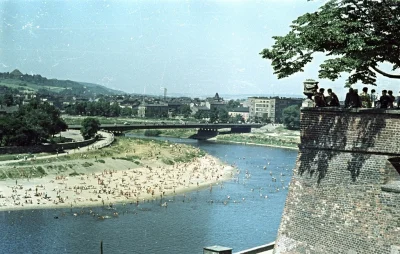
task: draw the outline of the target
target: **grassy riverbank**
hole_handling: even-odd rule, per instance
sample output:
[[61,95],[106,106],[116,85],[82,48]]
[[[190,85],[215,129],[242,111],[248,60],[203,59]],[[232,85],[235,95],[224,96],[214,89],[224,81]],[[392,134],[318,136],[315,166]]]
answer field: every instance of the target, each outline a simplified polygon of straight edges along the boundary
[[277,125],[267,125],[259,129],[252,129],[252,133],[231,134],[219,135],[216,137],[216,141],[229,142],[248,144],[252,144],[269,146],[278,147],[282,147],[294,149],[297,149],[300,141],[300,135],[299,131],[287,130],[283,126]]
[[[280,147],[284,147],[293,149],[297,149],[300,141],[300,132],[298,131],[289,130],[280,125],[274,125],[270,124],[265,126],[258,129],[253,128],[251,133],[247,133],[229,134],[219,135],[212,140],[226,142],[240,143],[247,144],[253,144],[269,146]],[[161,131],[160,136],[180,138],[187,138],[196,133],[197,133],[197,129],[166,129]],[[132,131],[129,133],[143,134],[144,130],[137,130],[136,131]]]
[[[195,129],[158,129],[161,131],[161,135],[160,133],[159,136],[169,137],[178,138],[188,138],[192,135],[197,133],[197,130]],[[144,135],[145,130],[133,130],[128,132],[128,133],[137,134],[142,134]]]

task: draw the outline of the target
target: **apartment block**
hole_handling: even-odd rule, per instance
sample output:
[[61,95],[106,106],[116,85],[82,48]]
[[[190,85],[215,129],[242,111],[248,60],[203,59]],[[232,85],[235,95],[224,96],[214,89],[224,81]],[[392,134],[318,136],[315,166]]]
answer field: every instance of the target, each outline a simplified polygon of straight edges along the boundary
[[282,123],[282,118],[283,110],[287,107],[294,105],[298,105],[301,106],[302,102],[301,98],[272,97],[271,97],[248,97],[249,111],[249,116],[252,121],[256,121],[259,119],[268,119],[274,123]]

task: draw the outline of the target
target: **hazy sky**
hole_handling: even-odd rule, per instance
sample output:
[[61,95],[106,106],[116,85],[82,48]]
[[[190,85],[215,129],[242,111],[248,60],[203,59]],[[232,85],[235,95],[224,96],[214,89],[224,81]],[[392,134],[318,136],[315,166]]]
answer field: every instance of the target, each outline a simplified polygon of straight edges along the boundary
[[[289,25],[297,16],[314,11],[321,5],[323,1],[287,0],[242,1],[238,0],[202,0],[192,1],[174,0],[145,1],[57,0],[39,1],[35,0],[0,0],[0,72],[11,71],[17,67],[22,73],[39,74],[48,78],[66,79],[100,84],[127,92],[144,93],[162,95],[161,87],[167,87],[168,94],[177,93],[194,95],[233,94],[273,94],[302,95],[302,81],[308,78],[318,79],[317,74],[318,61],[308,66],[303,73],[297,74],[285,79],[278,80],[274,74],[269,61],[262,59],[259,52],[273,43],[272,36],[286,34],[289,30]],[[331,87],[341,95],[345,93],[344,78],[338,81],[320,80],[321,87]],[[381,77],[377,82],[398,92],[400,82]],[[383,89],[383,85],[377,88],[378,92]]]

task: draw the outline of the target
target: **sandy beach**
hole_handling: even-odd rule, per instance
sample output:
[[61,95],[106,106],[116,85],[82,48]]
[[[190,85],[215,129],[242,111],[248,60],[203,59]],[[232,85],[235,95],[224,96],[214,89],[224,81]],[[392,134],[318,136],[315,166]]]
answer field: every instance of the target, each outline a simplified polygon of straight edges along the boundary
[[[233,167],[225,165],[215,158],[209,155],[205,155],[193,158],[187,162],[176,162],[172,165],[165,164],[161,159],[161,155],[167,155],[171,156],[192,150],[198,153],[198,149],[183,145],[171,144],[165,146],[154,144],[150,142],[150,144],[139,144],[126,151],[124,156],[128,156],[139,148],[141,156],[147,153],[148,157],[142,159],[140,164],[129,161],[106,157],[100,157],[103,163],[96,163],[99,159],[97,154],[82,155],[82,161],[91,162],[92,166],[80,169],[78,173],[72,175],[67,172],[50,172],[40,178],[32,178],[6,179],[0,182],[0,211],[23,209],[49,208],[56,207],[60,208],[100,206],[111,206],[117,203],[138,203],[151,199],[159,199],[165,196],[182,193],[199,188],[211,188],[214,184],[231,178],[236,171]],[[67,163],[81,163],[75,159]],[[67,164],[62,161],[51,164]],[[167,199],[164,204],[164,207],[168,205]]]

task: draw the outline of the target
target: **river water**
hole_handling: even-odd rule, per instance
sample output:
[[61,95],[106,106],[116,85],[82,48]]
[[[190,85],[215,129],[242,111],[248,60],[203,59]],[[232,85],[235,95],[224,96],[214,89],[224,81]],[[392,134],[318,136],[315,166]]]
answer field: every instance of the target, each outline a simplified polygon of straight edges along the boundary
[[[275,240],[287,194],[287,189],[295,162],[297,151],[293,150],[268,147],[217,143],[184,139],[168,139],[172,142],[184,143],[198,147],[229,164],[236,165],[240,172],[235,178],[213,187],[201,190],[169,197],[162,201],[168,201],[168,207],[162,207],[159,200],[133,205],[118,205],[111,209],[99,207],[91,208],[95,213],[110,215],[109,219],[100,220],[90,214],[88,208],[30,210],[0,212],[0,253],[100,253],[100,242],[103,241],[104,253],[203,253],[203,247],[218,245],[232,248],[236,252],[271,242]],[[116,211],[120,214],[117,218],[111,214]]]

